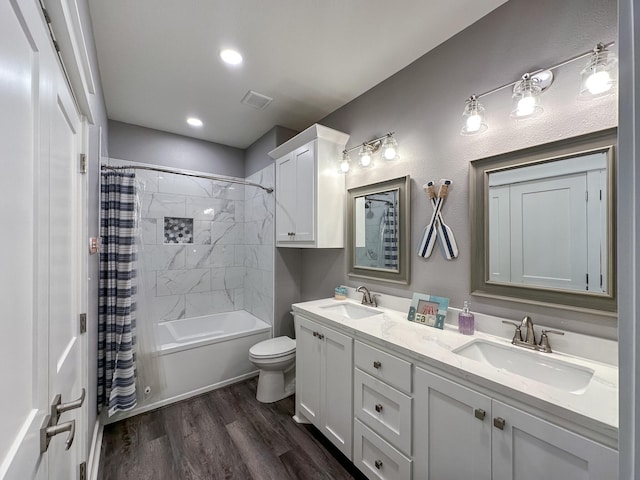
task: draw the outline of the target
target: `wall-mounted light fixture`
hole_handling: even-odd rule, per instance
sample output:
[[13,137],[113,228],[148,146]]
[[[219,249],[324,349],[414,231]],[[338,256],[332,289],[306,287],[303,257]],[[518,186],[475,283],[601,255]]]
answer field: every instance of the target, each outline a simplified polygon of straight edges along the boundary
[[464,122],[460,134],[466,136],[482,133],[488,129],[484,114],[485,110],[479,99],[504,89],[513,87],[511,117],[518,120],[522,120],[538,116],[544,111],[540,100],[541,94],[550,87],[554,80],[553,70],[580,59],[589,57],[588,63],[581,72],[582,78],[578,98],[587,100],[612,94],[615,90],[617,70],[616,72],[617,59],[614,54],[607,49],[615,43],[611,42],[607,44],[598,43],[594,49],[580,54],[549,67],[524,74],[519,80],[509,83],[480,94],[472,95],[467,99],[463,115]]
[[349,153],[359,148],[359,165],[363,168],[367,168],[373,166],[373,156],[381,150],[382,156],[386,161],[391,161],[399,158],[397,152],[398,144],[393,136],[395,132],[390,132],[383,136],[357,145],[348,149],[343,150],[341,158],[339,162],[339,172],[347,174],[350,170],[351,159]]

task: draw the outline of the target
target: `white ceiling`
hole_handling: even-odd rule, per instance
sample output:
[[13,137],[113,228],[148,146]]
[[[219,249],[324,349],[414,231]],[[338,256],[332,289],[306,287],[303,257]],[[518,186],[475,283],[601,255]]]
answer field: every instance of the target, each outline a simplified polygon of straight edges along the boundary
[[[365,92],[502,4],[505,0],[174,0],[89,0],[107,111],[111,119],[212,141],[244,149],[275,125],[301,130]],[[249,89],[275,98],[264,111],[239,103]],[[242,52],[244,63],[238,67],[229,67],[219,60],[218,51],[227,46]],[[188,126],[185,121],[188,116],[200,117],[205,125],[198,129]]]

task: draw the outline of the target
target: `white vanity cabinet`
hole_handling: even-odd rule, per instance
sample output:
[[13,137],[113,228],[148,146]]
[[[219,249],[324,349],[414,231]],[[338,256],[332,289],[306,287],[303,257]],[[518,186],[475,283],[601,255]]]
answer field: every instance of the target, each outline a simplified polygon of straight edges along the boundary
[[268,154],[275,159],[276,178],[275,182],[276,208],[275,228],[276,232],[276,246],[281,247],[308,248],[344,248],[345,175],[338,173],[338,161],[349,137],[347,134],[319,125],[315,124],[283,144]]
[[352,338],[297,314],[295,318],[296,330],[296,414],[299,421],[307,420],[315,426],[348,458],[352,458],[353,392],[353,342]]
[[513,407],[420,368],[416,368],[414,376],[414,465],[413,478],[423,480],[438,480],[448,478],[482,480],[510,480],[514,478],[525,480],[553,479],[572,480],[592,480],[617,479],[618,455],[616,451]]

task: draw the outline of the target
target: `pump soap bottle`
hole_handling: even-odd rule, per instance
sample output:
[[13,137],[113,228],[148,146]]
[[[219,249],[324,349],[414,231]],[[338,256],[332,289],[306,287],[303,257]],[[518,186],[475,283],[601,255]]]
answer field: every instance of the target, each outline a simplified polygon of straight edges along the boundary
[[464,301],[463,311],[459,313],[458,318],[458,328],[459,332],[465,335],[473,335],[475,330],[474,314],[469,311],[469,301]]

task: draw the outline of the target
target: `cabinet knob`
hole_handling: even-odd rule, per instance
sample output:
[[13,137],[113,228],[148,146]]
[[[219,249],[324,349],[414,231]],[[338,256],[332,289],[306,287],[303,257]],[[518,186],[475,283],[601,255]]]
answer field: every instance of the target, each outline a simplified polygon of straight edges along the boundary
[[485,419],[486,413],[484,410],[480,409],[475,409],[474,414],[475,418],[476,418],[482,421]]
[[376,369],[380,369],[381,367],[381,362],[379,361],[374,361],[373,363],[373,367]]
[[318,333],[318,338],[321,340],[323,340],[325,336],[323,335],[325,334],[322,334]]
[[376,469],[380,470],[381,468],[382,470],[383,462],[380,460],[375,460],[374,464]]
[[318,336],[318,332],[316,331],[314,331],[313,334],[314,337],[317,337]]
[[376,404],[375,407],[376,412],[380,413],[381,411],[382,413],[383,408],[384,407],[380,404]]
[[504,419],[500,417],[496,417],[493,421],[494,427],[499,428],[497,429],[503,430],[505,426],[506,422],[505,419]]

